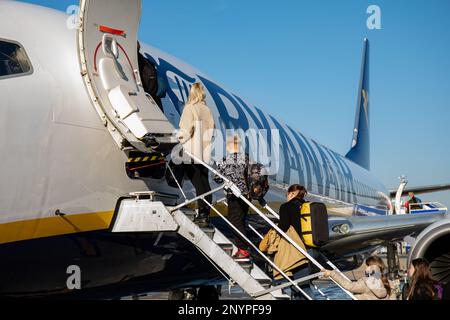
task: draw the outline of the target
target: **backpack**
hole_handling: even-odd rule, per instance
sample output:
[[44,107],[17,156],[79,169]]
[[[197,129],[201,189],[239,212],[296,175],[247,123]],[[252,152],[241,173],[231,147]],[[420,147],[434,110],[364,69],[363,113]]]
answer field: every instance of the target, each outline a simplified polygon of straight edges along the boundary
[[262,164],[252,164],[249,169],[248,180],[248,185],[250,193],[250,197],[255,200],[262,201],[264,200],[264,197],[267,193],[269,189],[268,176],[264,167]]
[[322,203],[314,203],[306,202],[300,207],[301,225],[301,237],[306,246],[311,247],[319,247],[325,245],[329,240],[329,232],[328,215],[326,206]]

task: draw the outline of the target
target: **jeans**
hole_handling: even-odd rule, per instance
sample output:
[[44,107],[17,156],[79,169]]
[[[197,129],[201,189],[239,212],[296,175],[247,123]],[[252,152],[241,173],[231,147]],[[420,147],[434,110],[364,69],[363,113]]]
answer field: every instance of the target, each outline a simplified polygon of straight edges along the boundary
[[[299,267],[291,271],[294,274],[290,277],[293,281],[307,276],[320,271],[315,265],[310,262],[307,264]],[[281,290],[286,294],[290,295],[293,300],[304,300],[307,298],[294,286]],[[298,284],[298,285],[303,291],[311,297],[311,288],[310,281],[309,281]],[[310,249],[306,252],[315,259],[319,259],[320,255],[315,249]],[[286,282],[286,281],[283,277],[279,284]]]
[[[306,298],[295,286],[291,286],[282,290],[284,294],[290,295],[293,300],[305,300]],[[307,276],[310,274],[310,270],[308,265],[304,265],[293,271],[293,275],[289,278],[292,280],[296,280]],[[310,293],[310,283],[309,281],[297,284],[301,289],[309,295]],[[279,284],[284,283],[287,281],[283,278],[280,282]]]
[[[249,205],[239,198],[231,194],[227,196],[228,210],[228,220],[243,234],[248,238],[245,227],[245,221],[249,211]],[[238,234],[235,245],[241,249],[248,250],[248,245],[246,241]]]

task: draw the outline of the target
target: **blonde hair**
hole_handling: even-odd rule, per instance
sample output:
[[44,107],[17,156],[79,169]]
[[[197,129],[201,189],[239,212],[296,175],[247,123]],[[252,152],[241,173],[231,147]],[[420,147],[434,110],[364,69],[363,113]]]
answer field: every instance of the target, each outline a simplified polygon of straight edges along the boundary
[[204,88],[201,83],[197,83],[193,84],[191,89],[187,104],[190,105],[194,105],[198,103],[203,102],[205,101],[206,95]]

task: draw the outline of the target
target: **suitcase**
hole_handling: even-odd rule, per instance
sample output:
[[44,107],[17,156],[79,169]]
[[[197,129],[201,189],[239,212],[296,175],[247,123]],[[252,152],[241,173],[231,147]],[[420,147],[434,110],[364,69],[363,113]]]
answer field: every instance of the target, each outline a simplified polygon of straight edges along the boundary
[[183,187],[183,183],[185,174],[184,166],[185,165],[181,164],[176,165],[173,161],[170,161],[167,166],[172,170],[172,172],[167,168],[166,172],[165,173],[166,181],[169,186],[173,188],[176,188]]
[[301,224],[302,234],[300,235],[306,246],[313,247],[320,247],[326,244],[329,240],[329,232],[328,215],[326,206],[322,203],[313,203],[307,202],[302,205],[301,210]]

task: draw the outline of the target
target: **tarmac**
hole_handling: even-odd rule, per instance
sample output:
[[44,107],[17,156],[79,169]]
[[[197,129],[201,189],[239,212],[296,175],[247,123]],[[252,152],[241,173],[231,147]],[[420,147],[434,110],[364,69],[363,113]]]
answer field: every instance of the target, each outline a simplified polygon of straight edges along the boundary
[[[324,279],[319,279],[312,282],[330,299],[333,300],[344,300],[349,299],[347,295],[334,285],[332,281]],[[227,286],[223,286],[221,293],[220,300],[225,300],[229,301],[238,300],[252,300],[239,286],[234,286],[230,288]],[[169,296],[169,292],[159,292],[150,294],[133,299],[140,300],[168,300]],[[363,265],[358,268],[344,273],[350,280],[354,281],[359,279],[364,276],[365,265]],[[407,254],[399,254],[399,264],[401,272],[406,272],[408,256]],[[314,299],[325,300],[326,298],[314,291]],[[386,254],[378,254],[384,261],[387,267],[387,259]],[[129,300],[134,298],[128,298]]]

